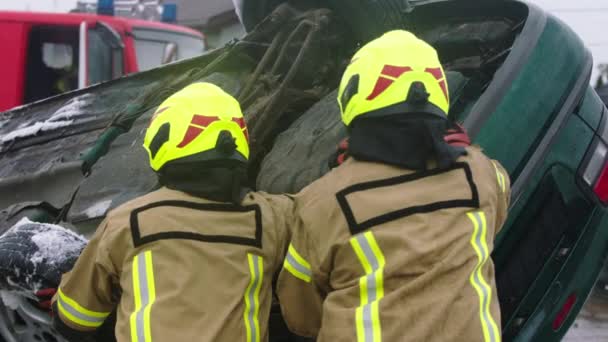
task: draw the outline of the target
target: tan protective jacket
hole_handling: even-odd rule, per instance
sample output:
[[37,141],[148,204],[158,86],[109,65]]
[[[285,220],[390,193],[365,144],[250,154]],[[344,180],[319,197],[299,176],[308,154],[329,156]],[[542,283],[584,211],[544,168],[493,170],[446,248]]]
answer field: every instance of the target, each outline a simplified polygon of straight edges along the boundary
[[296,211],[291,243],[279,279],[277,290],[283,313],[288,325],[295,333],[306,336],[317,336],[320,342],[356,341],[360,342],[401,341],[500,341],[500,313],[495,283],[494,268],[490,255],[496,234],[505,221],[510,195],[508,174],[498,163],[488,160],[477,147],[470,147],[454,166],[447,170],[416,173],[388,165],[358,161],[351,159],[302,191],[296,198]]
[[[191,196],[181,192],[164,188],[132,201],[110,212],[82,254],[71,272],[63,276],[56,299],[60,320],[72,329],[86,332],[98,327],[117,304],[116,338],[119,342],[236,341],[258,342],[267,340],[267,325],[271,302],[271,285],[273,274],[280,269],[288,242],[288,230],[285,225],[293,210],[292,200],[287,197],[252,192],[247,195],[241,206],[211,201]],[[123,293],[118,303],[112,295],[117,288]]]

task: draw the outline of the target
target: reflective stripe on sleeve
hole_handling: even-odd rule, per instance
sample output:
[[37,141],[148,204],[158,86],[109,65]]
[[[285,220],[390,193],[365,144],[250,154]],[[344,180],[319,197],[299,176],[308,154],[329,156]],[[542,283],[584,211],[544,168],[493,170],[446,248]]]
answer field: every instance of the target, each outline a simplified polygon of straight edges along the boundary
[[133,263],[133,286],[135,301],[135,311],[130,315],[131,337],[132,342],[152,342],[150,319],[151,309],[156,297],[155,292],[155,285],[153,269],[152,255],[152,251],[145,251],[135,256]]
[[490,255],[486,240],[487,234],[487,226],[485,213],[481,211],[473,212],[467,214],[469,218],[473,223],[474,229],[470,242],[477,256],[478,260],[476,265],[471,274],[469,279],[471,284],[479,296],[479,307],[480,321],[482,328],[485,342],[498,342],[502,339],[497,325],[491,314],[490,307],[492,294],[492,290],[488,282],[484,279],[482,271],[485,264],[488,260]]
[[493,164],[496,172],[497,178],[498,183],[503,193],[506,191],[506,184],[505,177],[499,169],[495,162],[493,160],[492,162]]
[[59,288],[58,291],[57,303],[58,309],[61,315],[73,323],[84,327],[93,328],[97,328],[102,325],[106,318],[109,316],[110,312],[98,312],[86,309],[80,305],[74,300],[70,298]]
[[292,244],[290,244],[288,250],[283,266],[286,270],[294,276],[306,282],[310,282],[312,273],[310,263],[303,258],[295,249]]
[[245,302],[244,318],[246,330],[247,342],[260,342],[261,340],[260,334],[259,315],[260,306],[259,295],[263,278],[264,269],[263,268],[263,258],[260,256],[252,254],[248,254],[248,262],[250,273],[250,280],[244,296]]
[[365,275],[359,279],[361,300],[360,305],[356,310],[356,320],[357,342],[381,342],[381,327],[379,313],[379,301],[384,297],[383,280],[383,272],[385,264],[385,258],[371,231],[368,231],[364,233],[352,238],[350,242],[359,260],[365,271]]

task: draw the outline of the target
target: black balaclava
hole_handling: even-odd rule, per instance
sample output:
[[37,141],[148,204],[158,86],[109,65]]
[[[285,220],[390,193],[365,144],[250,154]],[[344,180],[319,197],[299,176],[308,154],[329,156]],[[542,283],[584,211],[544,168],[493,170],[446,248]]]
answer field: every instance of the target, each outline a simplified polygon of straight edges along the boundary
[[231,202],[239,205],[248,191],[247,162],[236,150],[235,140],[228,131],[222,131],[218,137],[218,141],[215,149],[167,163],[158,173],[159,183],[171,189],[185,192],[198,197],[220,202]]
[[353,120],[350,126],[349,154],[358,160],[378,162],[418,171],[428,170],[429,162],[435,161],[438,169],[449,168],[459,157],[466,154],[465,148],[451,146],[445,142],[444,136],[449,124],[449,120],[441,110],[428,101],[429,95],[422,82],[414,82],[411,86],[404,102],[374,111]]
[[350,128],[349,154],[358,160],[378,162],[418,171],[427,170],[430,161],[435,161],[438,168],[446,168],[450,166],[461,156],[466,154],[465,148],[449,146],[445,141],[443,137],[448,125],[448,120],[426,114],[407,113],[379,117],[359,118],[353,121]]

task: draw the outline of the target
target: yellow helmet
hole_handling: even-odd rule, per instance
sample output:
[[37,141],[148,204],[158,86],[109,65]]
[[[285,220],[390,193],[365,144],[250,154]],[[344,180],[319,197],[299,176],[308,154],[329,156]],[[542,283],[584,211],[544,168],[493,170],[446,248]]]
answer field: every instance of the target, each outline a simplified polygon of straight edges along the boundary
[[348,126],[355,118],[363,115],[370,116],[380,116],[413,112],[426,113],[446,117],[449,109],[449,96],[446,78],[437,54],[434,48],[411,33],[403,30],[391,31],[363,46],[353,57],[343,76],[338,93],[338,101],[341,109],[343,122]]
[[194,83],[175,93],[167,99],[158,107],[146,132],[143,146],[148,153],[151,167],[154,171],[159,171],[169,162],[186,158],[199,160],[234,159],[246,162],[249,156],[248,135],[243,115],[238,101],[218,87],[209,83]]

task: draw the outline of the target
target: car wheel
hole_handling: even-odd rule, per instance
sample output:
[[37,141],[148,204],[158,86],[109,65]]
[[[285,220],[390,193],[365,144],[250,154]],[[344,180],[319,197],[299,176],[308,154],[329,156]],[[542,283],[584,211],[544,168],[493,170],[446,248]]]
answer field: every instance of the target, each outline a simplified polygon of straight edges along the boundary
[[[40,310],[36,307],[27,299],[23,297],[11,294],[3,293],[0,305],[0,342],[68,342],[64,339],[60,338],[51,325],[51,319],[48,313]],[[10,300],[10,307],[4,303]]]

